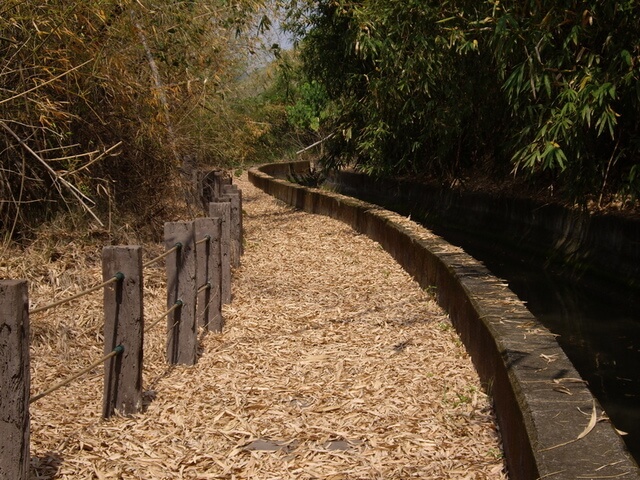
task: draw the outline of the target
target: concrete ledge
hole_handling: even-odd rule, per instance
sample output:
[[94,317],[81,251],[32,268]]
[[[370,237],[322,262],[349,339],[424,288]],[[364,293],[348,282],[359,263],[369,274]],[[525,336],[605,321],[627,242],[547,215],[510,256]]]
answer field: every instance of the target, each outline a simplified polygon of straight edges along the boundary
[[594,405],[600,417],[603,410],[581,380],[579,375],[548,330],[541,325],[501,280],[495,277],[481,264],[458,248],[452,246],[426,229],[397,214],[346,196],[292,184],[275,176],[285,176],[292,170],[302,172],[309,169],[307,161],[289,164],[273,164],[249,170],[249,179],[256,187],[293,206],[307,212],[326,215],[344,222],[381,244],[421,286],[435,288],[438,303],[447,311],[470,355],[486,389],[493,397],[509,472],[510,479],[586,479],[607,478],[640,479],[640,469],[626,450],[623,441],[608,421],[601,421],[583,438],[577,439],[588,425]]

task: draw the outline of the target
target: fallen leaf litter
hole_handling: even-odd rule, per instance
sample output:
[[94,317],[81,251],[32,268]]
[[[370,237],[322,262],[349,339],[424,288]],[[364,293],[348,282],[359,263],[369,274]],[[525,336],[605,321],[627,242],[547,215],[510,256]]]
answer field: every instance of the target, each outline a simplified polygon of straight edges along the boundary
[[[500,444],[489,399],[483,392],[470,360],[446,316],[427,293],[420,288],[379,245],[336,220],[295,211],[254,188],[244,177],[235,181],[243,191],[246,248],[241,267],[233,273],[233,304],[224,307],[224,333],[201,335],[201,356],[197,365],[168,367],[164,360],[165,335],[162,326],[145,333],[144,411],[138,415],[101,420],[102,368],[31,405],[32,478],[103,479],[506,479]],[[102,355],[101,296],[32,316],[32,393],[36,393]],[[99,255],[97,261],[68,262],[61,271],[42,272],[42,279],[64,278],[69,295],[100,279]],[[145,318],[154,319],[166,309],[163,265],[158,264],[145,271]],[[30,296],[51,296],[52,283],[32,287]]]

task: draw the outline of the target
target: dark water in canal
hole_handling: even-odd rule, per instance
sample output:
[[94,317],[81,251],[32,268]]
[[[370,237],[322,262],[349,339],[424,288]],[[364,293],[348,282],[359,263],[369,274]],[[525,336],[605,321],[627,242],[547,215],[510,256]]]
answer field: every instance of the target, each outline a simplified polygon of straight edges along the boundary
[[[640,298],[632,304],[633,294],[619,290],[607,292],[605,288],[591,289],[579,282],[566,278],[559,272],[552,272],[545,268],[544,260],[520,256],[498,239],[483,240],[474,234],[428,221],[422,221],[425,226],[452,244],[460,247],[482,263],[497,276],[507,281],[511,289],[527,306],[532,313],[552,332],[557,335],[558,342],[599,401],[616,428],[628,434],[622,437],[636,462],[640,464]],[[405,215],[410,213],[405,206],[390,205],[374,193],[358,195],[349,190],[348,194],[380,205]],[[413,213],[412,219],[420,221]]]
[[617,429],[629,433],[623,437],[636,462],[640,463],[640,307],[617,299],[601,291],[594,291],[544,269],[540,262],[536,264],[524,259],[519,259],[501,249],[494,243],[490,245],[475,241],[472,236],[454,229],[425,225],[450,243],[460,247],[482,263],[497,276],[506,280],[510,288],[527,306],[530,311],[551,331],[558,336],[557,340],[602,406]]

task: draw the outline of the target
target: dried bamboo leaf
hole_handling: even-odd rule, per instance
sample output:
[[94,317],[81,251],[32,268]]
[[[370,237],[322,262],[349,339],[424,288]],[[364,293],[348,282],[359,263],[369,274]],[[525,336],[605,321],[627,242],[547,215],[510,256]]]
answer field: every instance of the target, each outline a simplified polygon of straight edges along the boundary
[[[101,421],[102,376],[98,374],[84,378],[32,405],[32,469],[35,476],[65,479],[88,478],[157,479],[250,478],[451,478],[453,470],[475,478],[507,479],[490,400],[483,392],[471,362],[441,309],[377,244],[333,219],[296,212],[258,191],[243,178],[237,180],[245,199],[246,254],[233,279],[234,303],[224,307],[225,327],[223,334],[210,334],[201,339],[202,356],[194,367],[167,367],[164,358],[164,332],[158,328],[144,334],[144,413]],[[100,295],[32,318],[32,389],[36,393],[102,352]],[[41,280],[33,282],[31,296],[41,302],[64,287],[73,293],[101,278],[99,251],[67,249],[57,263],[25,267],[11,266]],[[166,292],[161,268],[145,269],[145,318],[154,319],[166,309]],[[272,452],[246,450],[246,445],[258,440],[288,445]],[[54,285],[65,274],[71,281]]]

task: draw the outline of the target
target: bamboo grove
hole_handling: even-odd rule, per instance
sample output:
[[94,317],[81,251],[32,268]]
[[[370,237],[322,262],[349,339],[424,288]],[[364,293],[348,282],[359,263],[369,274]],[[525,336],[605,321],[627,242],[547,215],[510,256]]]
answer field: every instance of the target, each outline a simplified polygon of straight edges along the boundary
[[228,150],[237,144],[238,124],[225,113],[225,103],[241,71],[241,61],[254,40],[243,33],[253,29],[264,2],[257,0],[162,0],[158,2],[126,0],[4,0],[0,5],[0,228],[5,239],[27,237],[30,230],[61,211],[80,211],[95,224],[105,224],[116,214],[134,210],[139,223],[149,222],[164,207],[162,199],[176,182],[185,157],[207,158],[210,163],[228,161]]
[[614,198],[633,203],[640,193],[640,3],[630,0],[617,2],[561,0],[496,1],[448,0],[435,2],[427,0],[294,0],[289,14],[290,27],[301,39],[301,53],[308,79],[321,85],[335,114],[324,123],[325,131],[333,133],[333,154],[326,158],[328,165],[354,161],[365,171],[387,174],[435,175],[448,180],[488,171],[499,188],[501,179],[517,177],[524,183],[547,189],[571,201],[598,203]]
[[[288,134],[304,145],[328,138],[322,149],[327,167],[353,163],[368,173],[433,177],[457,185],[469,178],[484,177],[498,189],[508,181],[576,203],[636,205],[640,190],[640,6],[636,1],[510,0],[163,0],[154,3],[144,0],[5,0],[0,6],[0,228],[4,241],[29,237],[37,226],[70,209],[99,226],[131,211],[138,225],[150,224],[167,206],[163,199],[174,190],[187,161],[212,165],[238,165],[273,154]],[[260,85],[246,81],[246,57],[258,47],[252,34],[269,27],[270,17],[278,7],[288,15],[286,25],[300,45],[293,53],[275,50],[280,59]],[[263,141],[262,151],[256,150],[256,139]],[[251,99],[234,103],[239,94]]]

